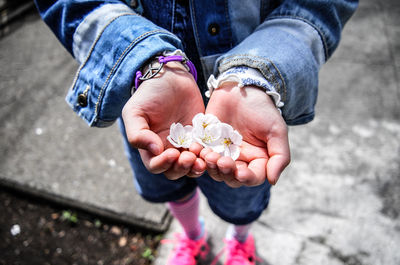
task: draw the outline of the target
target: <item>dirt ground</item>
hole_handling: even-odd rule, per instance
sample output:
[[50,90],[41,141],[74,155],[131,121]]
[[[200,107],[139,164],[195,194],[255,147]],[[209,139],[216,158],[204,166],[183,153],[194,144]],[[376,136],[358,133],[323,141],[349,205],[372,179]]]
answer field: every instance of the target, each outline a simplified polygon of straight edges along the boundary
[[0,188],[0,265],[10,265],[15,264],[22,265],[27,264],[31,265],[40,264],[46,265],[53,264],[66,264],[70,265],[93,264],[99,265],[108,264],[144,265],[151,264],[155,254],[155,250],[159,243],[161,236],[120,224],[116,224],[85,213],[63,208],[58,205],[50,204],[49,202],[26,196],[20,193]]

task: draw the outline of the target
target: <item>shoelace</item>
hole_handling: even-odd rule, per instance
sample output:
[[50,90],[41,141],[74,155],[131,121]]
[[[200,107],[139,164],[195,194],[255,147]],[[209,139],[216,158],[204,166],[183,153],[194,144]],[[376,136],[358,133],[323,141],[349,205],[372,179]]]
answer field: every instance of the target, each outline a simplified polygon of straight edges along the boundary
[[[175,248],[176,256],[181,258],[182,260],[191,261],[192,261],[193,257],[194,256],[190,253],[194,253],[196,249],[197,245],[196,241],[190,239],[183,236],[179,234],[175,234],[173,239],[165,239],[161,240],[162,245],[163,244],[167,244],[171,243],[175,245]],[[200,258],[205,259],[209,250],[209,246],[205,243],[202,247],[201,245],[198,255]]]
[[[226,250],[231,249],[232,249],[232,253],[233,259],[231,259],[229,265],[239,264],[243,264],[243,258],[247,256],[246,252],[245,245],[235,240],[224,240],[225,244],[226,244],[224,248],[218,252],[218,253],[211,263],[210,265],[216,265],[220,258]],[[258,257],[256,256],[254,257],[255,261],[260,261],[262,260]]]

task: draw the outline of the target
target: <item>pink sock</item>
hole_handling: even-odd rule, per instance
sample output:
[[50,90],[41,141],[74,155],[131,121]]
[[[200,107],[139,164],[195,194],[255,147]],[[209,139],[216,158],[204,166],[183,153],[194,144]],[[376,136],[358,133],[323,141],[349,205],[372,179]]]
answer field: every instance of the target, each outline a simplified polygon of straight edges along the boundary
[[199,221],[199,203],[200,201],[197,189],[194,194],[188,200],[181,202],[168,202],[168,207],[173,215],[179,222],[182,226],[187,237],[194,240],[199,239],[202,235],[202,226]]
[[251,226],[251,224],[246,224],[248,225],[230,225],[227,230],[226,237],[227,239],[231,239],[234,238],[238,241],[243,243],[244,242],[245,242],[249,233],[249,230]]

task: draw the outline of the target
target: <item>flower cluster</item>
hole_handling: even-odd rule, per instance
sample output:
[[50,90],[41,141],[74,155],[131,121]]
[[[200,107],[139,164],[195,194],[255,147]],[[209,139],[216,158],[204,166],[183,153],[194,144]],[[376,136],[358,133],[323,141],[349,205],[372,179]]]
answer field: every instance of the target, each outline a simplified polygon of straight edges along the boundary
[[189,125],[185,126],[179,123],[173,123],[170,128],[170,134],[167,138],[172,145],[178,148],[189,148],[192,143],[196,142],[202,145],[202,146],[211,148],[213,151],[218,153],[223,156],[228,156],[235,160],[239,157],[240,151],[240,146],[242,142],[242,136],[230,125],[219,121],[217,117],[211,114],[207,114],[199,113],[193,118],[192,122],[193,126]]

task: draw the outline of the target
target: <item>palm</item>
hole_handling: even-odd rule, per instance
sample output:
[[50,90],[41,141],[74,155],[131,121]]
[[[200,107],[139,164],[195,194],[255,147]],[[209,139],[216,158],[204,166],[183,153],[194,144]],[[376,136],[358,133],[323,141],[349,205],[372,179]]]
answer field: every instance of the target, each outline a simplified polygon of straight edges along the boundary
[[199,176],[205,169],[204,162],[200,161],[193,153],[176,149],[166,140],[169,133],[169,129],[172,123],[180,123],[184,125],[191,124],[193,117],[200,112],[204,112],[204,105],[198,88],[192,76],[184,69],[180,63],[176,64],[170,63],[164,66],[163,70],[159,76],[143,82],[135,93],[124,107],[122,114],[127,134],[128,140],[132,146],[139,149],[142,160],[149,171],[153,173],[164,173],[169,179],[175,179],[188,174],[192,176]]
[[147,120],[150,130],[158,134],[163,143],[165,148],[171,146],[166,138],[169,134],[169,128],[172,123],[179,123],[187,125],[192,123],[192,119],[198,112],[204,112],[204,105],[200,93],[194,80],[189,76],[187,72],[182,72],[169,86],[169,80],[155,78],[144,82],[135,93],[132,104],[136,110]]
[[269,97],[264,92],[257,88],[243,89],[231,86],[215,90],[207,107],[206,112],[216,115],[222,121],[230,124],[243,135],[243,141],[239,158],[235,162],[236,168],[243,172],[239,175],[236,170],[235,178],[244,184],[251,185],[262,184],[267,176],[267,165],[270,158],[274,153],[273,146],[271,146],[271,141],[277,134],[282,133],[275,128],[285,127],[285,123]]

